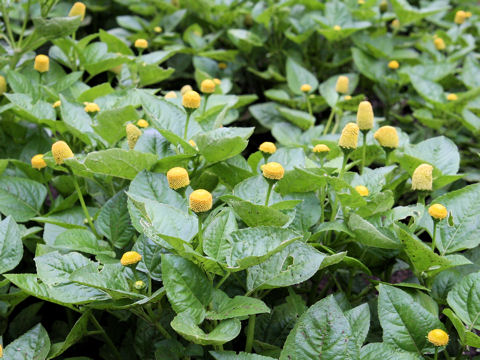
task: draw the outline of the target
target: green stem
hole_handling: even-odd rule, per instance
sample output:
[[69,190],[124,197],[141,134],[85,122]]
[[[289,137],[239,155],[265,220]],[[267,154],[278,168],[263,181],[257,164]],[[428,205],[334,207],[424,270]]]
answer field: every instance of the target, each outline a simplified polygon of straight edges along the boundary
[[231,273],[229,271],[225,276],[224,275],[220,281],[219,281],[215,287],[217,289],[219,289],[222,284],[227,280]]
[[206,94],[205,97],[205,99],[203,103],[202,110],[202,116],[205,113],[206,109],[206,105],[210,94]]
[[250,315],[248,323],[247,332],[247,336],[246,343],[245,352],[250,353],[251,353],[253,345],[254,334],[255,330],[255,324],[256,316],[254,315]]
[[187,136],[188,126],[191,114],[192,113],[190,109],[186,109],[187,115],[184,131],[184,135],[183,136],[184,140],[187,140]]
[[202,255],[203,253],[203,236],[202,231],[203,233],[202,224],[202,216],[201,214],[197,214],[198,224],[198,245],[196,251],[199,251]]
[[152,294],[152,279],[150,275],[148,273],[148,296],[150,297]]
[[266,206],[268,206],[269,200],[273,186],[273,182],[272,181],[268,181],[269,185],[266,196],[265,205]]
[[309,114],[312,116],[313,116],[313,113],[311,104],[308,93],[305,93],[306,102]]
[[22,41],[23,41],[24,33],[26,29],[27,23],[30,16],[30,10],[31,0],[28,0],[26,12],[22,27],[18,42],[18,46],[21,47]]
[[90,227],[92,231],[98,239],[99,236],[93,224],[93,221],[89,214],[88,210],[85,203],[82,193],[75,175],[71,173],[73,180],[74,186],[78,195],[84,214]]
[[332,122],[333,118],[335,114],[335,108],[332,108],[331,112],[327,121],[327,123],[323,132],[323,135],[325,135],[327,134]]
[[339,179],[343,179],[343,177],[348,160],[348,158],[349,154],[344,151],[343,153],[344,155],[342,165],[342,167],[339,174]]
[[425,205],[425,199],[426,195],[424,191],[418,191],[418,203]]
[[435,349],[434,360],[438,360],[438,347],[435,347]]
[[2,0],[1,4],[2,8],[1,7],[2,15],[3,17],[6,30],[11,44],[10,44],[13,49],[15,49],[16,48],[13,34],[10,23],[10,19],[9,18],[8,13],[6,10],[5,4],[5,0]]
[[367,132],[369,131],[362,131],[363,135],[363,139],[362,156],[362,161],[361,165],[360,174],[363,174],[364,167],[365,167],[366,158],[366,154],[367,142],[366,144],[367,136]]
[[89,314],[92,321],[95,326],[101,333],[106,343],[111,349],[115,355],[116,359],[121,359],[121,356],[119,352],[112,341],[103,328],[94,316],[93,314]]
[[335,134],[340,124],[340,120],[341,116],[340,113],[336,113],[335,116],[335,123],[333,128],[332,129],[331,134]]
[[434,220],[434,226],[433,230],[432,243],[431,245],[432,251],[435,251],[436,243],[436,232],[437,222],[438,221]]

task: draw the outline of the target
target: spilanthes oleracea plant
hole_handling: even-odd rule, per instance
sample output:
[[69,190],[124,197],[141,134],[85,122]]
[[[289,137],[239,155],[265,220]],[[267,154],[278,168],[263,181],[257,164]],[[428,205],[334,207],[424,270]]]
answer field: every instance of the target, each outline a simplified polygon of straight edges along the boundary
[[0,75],[0,96],[4,94],[7,90],[7,83],[5,77]]
[[167,177],[168,183],[170,188],[176,190],[183,188],[184,188],[190,184],[190,181],[189,176],[187,170],[181,167],[176,167],[169,169],[167,173]]
[[31,160],[31,163],[32,167],[39,170],[46,167],[47,165],[44,159],[43,158],[43,154],[38,154],[34,156],[33,156]]
[[336,91],[337,92],[341,94],[347,94],[349,90],[349,79],[347,76],[341,75],[343,76],[339,76],[337,80],[335,89]]
[[127,141],[129,149],[133,150],[139,138],[142,134],[141,130],[138,127],[131,123],[128,123],[126,127],[126,133]]
[[120,260],[121,265],[126,266],[134,265],[141,261],[142,259],[142,255],[135,251],[126,251],[122,256]]
[[50,60],[48,56],[42,54],[35,56],[34,65],[34,69],[39,72],[42,73],[49,71],[50,64]]

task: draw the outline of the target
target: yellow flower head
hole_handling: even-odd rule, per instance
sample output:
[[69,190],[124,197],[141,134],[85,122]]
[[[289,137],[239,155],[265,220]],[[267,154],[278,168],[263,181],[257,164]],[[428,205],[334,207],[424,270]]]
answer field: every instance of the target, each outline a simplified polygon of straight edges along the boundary
[[54,108],[58,108],[57,107],[61,106],[61,102],[62,101],[58,100],[56,101],[52,104],[53,109]]
[[170,99],[177,98],[177,94],[173,91],[169,91],[164,97],[166,99]]
[[226,69],[227,68],[227,64],[225,62],[222,62],[218,63],[218,68],[222,70]]
[[393,70],[395,70],[399,68],[399,62],[397,60],[393,60],[388,63],[388,67]]
[[336,25],[332,28],[336,31],[340,31],[341,30],[341,26],[337,25]]
[[156,26],[155,25],[154,30],[156,33],[161,33],[162,32],[162,28],[160,26]]
[[434,204],[430,206],[428,210],[429,214],[435,219],[437,220],[441,220],[447,217],[448,213],[446,207],[440,204]]
[[344,98],[345,101],[348,101],[352,99],[352,96],[348,95],[347,94]]
[[393,149],[398,147],[399,141],[398,134],[396,128],[391,126],[382,126],[375,132],[374,137],[379,143],[382,147],[391,148]]
[[368,188],[362,185],[359,185],[355,187],[355,189],[358,193],[360,196],[365,197],[369,195],[369,193]]
[[391,26],[394,28],[398,28],[400,27],[400,23],[398,19],[394,19],[391,23]]
[[99,112],[100,110],[99,106],[95,103],[87,102],[85,105],[84,110],[89,113]]
[[186,92],[183,96],[182,101],[182,105],[186,108],[192,109],[196,109],[200,107],[201,98],[199,94],[195,91],[192,91],[194,90]]
[[450,101],[454,101],[458,100],[458,96],[456,94],[452,93],[451,93],[447,95],[447,100]]
[[33,156],[31,160],[31,163],[32,167],[39,170],[47,166],[47,165],[43,158],[43,154],[38,154],[34,156]]
[[454,22],[457,24],[463,24],[465,21],[467,17],[465,11],[461,10],[458,10],[455,15]]
[[182,96],[189,91],[192,91],[193,90],[191,86],[189,85],[185,85],[181,88],[180,92]]
[[465,11],[465,16],[466,18],[470,18],[472,16],[472,12],[468,11]]
[[443,39],[438,37],[439,38],[435,38],[434,43],[435,46],[437,50],[444,50],[446,47],[445,43]]
[[4,94],[7,90],[7,85],[5,77],[0,75],[0,96]]
[[210,94],[214,92],[215,90],[216,85],[214,81],[210,79],[206,79],[202,81],[201,84],[200,88],[203,93]]
[[128,123],[126,127],[127,141],[130,149],[134,149],[135,146],[138,140],[142,133],[140,129],[132,123]]
[[433,344],[435,346],[443,346],[447,345],[449,340],[449,336],[444,330],[440,329],[434,329],[429,332],[427,337],[429,342]]
[[271,154],[275,153],[277,148],[276,147],[274,143],[270,142],[264,142],[259,146],[259,150],[264,153]]
[[217,78],[214,78],[213,81],[216,85],[221,85],[221,80]]
[[134,284],[134,288],[137,290],[141,290],[145,288],[146,285],[144,281],[141,280],[137,280]]
[[56,164],[59,165],[63,164],[65,159],[66,159],[74,157],[74,155],[67,143],[63,141],[56,141],[52,146],[51,151],[54,158]]
[[356,2],[360,5],[361,5],[365,4],[365,0],[359,0]]
[[341,93],[339,94],[344,94],[348,93],[349,87],[349,78],[346,76],[342,76],[339,76],[336,83],[336,89],[335,87],[336,92]]
[[144,39],[137,39],[134,44],[135,47],[141,49],[146,49],[148,46],[148,41]]
[[318,144],[314,146],[313,151],[315,153],[325,153],[330,151],[330,149],[327,145],[323,144]]
[[139,263],[137,262],[141,261],[142,257],[138,252],[134,251],[128,251],[123,254],[120,261],[123,266],[133,265]]
[[311,85],[307,84],[303,84],[302,86],[301,84],[300,90],[305,93],[310,92],[312,88]]
[[279,180],[283,178],[285,170],[284,169],[282,165],[276,162],[270,162],[262,166],[262,168],[263,176],[268,179],[277,180]]
[[189,176],[187,170],[181,167],[175,167],[170,169],[167,173],[167,180],[170,188],[176,190],[187,186],[191,183],[190,182]]
[[355,149],[357,148],[359,129],[358,125],[354,123],[350,122],[343,129],[338,143],[340,147],[350,149]]
[[192,139],[191,138],[188,142],[192,147],[196,148],[197,146],[194,140]]
[[0,345],[0,358],[4,357],[3,356],[3,347],[4,346]]
[[373,128],[374,120],[374,115],[372,106],[370,102],[368,101],[361,101],[358,107],[357,114],[357,124],[360,130],[369,130]]
[[212,207],[213,201],[211,193],[208,190],[199,189],[192,192],[189,197],[189,201],[190,209],[196,213],[209,211]]
[[41,73],[47,72],[49,69],[49,57],[41,54],[42,55],[37,55],[35,58],[34,65],[34,69]]
[[143,128],[145,128],[149,126],[149,123],[144,119],[139,119],[137,122],[137,126]]
[[412,176],[412,190],[428,191],[432,191],[433,179],[432,175],[433,173],[433,167],[428,164],[420,164],[415,170]]
[[86,5],[81,2],[76,2],[72,7],[68,15],[69,17],[80,16],[80,17],[83,22],[85,15],[86,9]]

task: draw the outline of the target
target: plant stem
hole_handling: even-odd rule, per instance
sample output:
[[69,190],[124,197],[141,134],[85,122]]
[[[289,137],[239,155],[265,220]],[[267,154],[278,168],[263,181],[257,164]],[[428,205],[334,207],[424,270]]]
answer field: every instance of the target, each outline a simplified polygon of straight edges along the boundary
[[11,47],[14,49],[16,48],[13,34],[10,23],[10,19],[9,18],[8,13],[6,10],[5,4],[5,0],[2,0],[1,3],[1,7],[2,15],[3,17],[6,30],[7,33],[9,38]]
[[28,0],[26,12],[24,20],[21,31],[18,42],[18,46],[21,47],[21,46],[26,28],[27,23],[30,16],[30,12],[31,0]]
[[202,216],[201,214],[197,214],[198,224],[198,245],[196,251],[199,251],[202,255],[203,253],[203,237],[202,230],[203,232],[202,225]]
[[342,168],[341,169],[338,177],[339,179],[343,179],[343,177],[345,170],[348,159],[349,154],[344,151],[344,155],[342,164]]
[[432,243],[431,245],[432,251],[435,251],[436,243],[436,232],[437,222],[438,221],[434,220],[434,226],[433,230]]
[[309,97],[308,93],[305,93],[306,102],[309,114],[312,116],[313,116],[312,108]]
[[225,276],[224,275],[217,285],[214,287],[217,289],[219,289],[222,284],[227,280],[231,273],[229,271]]
[[425,205],[425,199],[426,195],[424,191],[419,191],[418,194],[418,203]]
[[205,113],[206,109],[206,105],[210,94],[206,94],[205,97],[205,99],[203,103],[202,112],[202,116]]
[[269,181],[268,182],[269,186],[267,191],[265,203],[265,206],[268,206],[269,200],[273,186],[273,182]]
[[435,347],[435,349],[434,360],[438,360],[438,347]]
[[106,344],[110,347],[114,354],[117,359],[121,359],[121,356],[119,352],[112,341],[103,328],[91,312],[90,317],[91,319],[96,328],[99,330],[105,340]]
[[253,340],[254,336],[255,326],[256,315],[250,315],[248,323],[247,332],[247,336],[246,343],[245,352],[250,353],[251,353],[253,345]]
[[191,114],[192,113],[191,110],[187,109],[186,112],[187,112],[187,116],[184,130],[184,134],[183,136],[184,140],[187,140],[187,136],[188,126]]
[[80,188],[75,175],[71,173],[73,180],[74,186],[78,195],[84,214],[90,227],[92,231],[98,239],[99,236],[93,224],[92,218],[90,216],[87,208]]
[[367,143],[366,145],[367,136],[367,132],[369,131],[362,131],[363,135],[363,139],[362,156],[362,160],[360,172],[361,176],[363,174],[364,166],[365,168],[366,156],[366,151]]
[[333,118],[335,114],[335,108],[332,108],[332,109],[323,132],[323,135],[325,135],[327,134],[332,122]]

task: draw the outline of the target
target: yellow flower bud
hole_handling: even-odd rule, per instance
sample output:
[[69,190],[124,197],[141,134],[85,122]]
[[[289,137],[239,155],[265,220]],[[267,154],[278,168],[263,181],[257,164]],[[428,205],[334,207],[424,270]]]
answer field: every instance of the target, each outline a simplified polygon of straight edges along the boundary
[[166,99],[170,99],[177,98],[177,94],[173,91],[171,91],[167,93],[164,97]]
[[81,2],[76,2],[72,7],[68,15],[69,17],[80,16],[80,17],[83,22],[85,15],[86,9],[86,5]]
[[5,77],[0,75],[0,96],[4,94],[7,90],[7,85]]
[[140,137],[142,133],[140,129],[133,124],[129,123],[126,127],[127,141],[130,149],[134,149],[139,137]]
[[37,55],[35,58],[34,65],[34,69],[41,73],[47,72],[49,69],[49,57],[45,55]]
[[43,154],[38,154],[34,156],[33,156],[31,160],[31,163],[32,167],[39,170],[47,166],[47,165],[43,158]]
[[202,80],[200,88],[203,93],[209,94],[214,92],[215,90],[216,85],[214,81],[209,79]]
[[327,145],[323,144],[318,144],[314,146],[313,151],[315,153],[322,153],[329,152],[330,150],[330,149]]
[[354,123],[350,122],[343,129],[338,143],[340,147],[350,149],[355,149],[357,148],[359,129],[358,125]]
[[361,101],[358,107],[357,114],[357,124],[360,130],[369,130],[373,128],[374,120],[374,115],[372,106],[370,102],[368,101]]
[[65,159],[66,159],[74,157],[74,155],[67,143],[63,141],[56,141],[52,146],[51,151],[54,158],[56,164],[59,165],[63,164]]
[[95,103],[87,102],[85,105],[84,110],[89,113],[97,112],[101,111],[100,110],[99,106]]
[[388,2],[386,0],[382,0],[379,6],[379,9],[381,13],[383,13],[387,11],[388,9]]
[[454,22],[457,24],[463,24],[465,21],[467,17],[465,11],[461,10],[458,10],[455,15]]
[[145,128],[149,126],[149,123],[144,119],[139,119],[137,122],[137,126],[143,128]]
[[181,88],[180,92],[182,96],[189,91],[192,91],[193,90],[191,86],[189,85],[185,85]]
[[284,169],[282,165],[276,162],[269,162],[262,167],[263,176],[268,179],[277,180],[279,180],[283,178],[285,170]]
[[274,143],[270,142],[264,142],[259,146],[259,150],[264,153],[272,154],[276,152],[276,147]]
[[368,188],[362,185],[359,185],[355,187],[355,189],[358,193],[360,196],[365,197],[369,195],[369,193]]
[[341,30],[341,26],[337,25],[336,25],[332,28],[336,31],[340,31]]
[[134,251],[128,251],[123,254],[120,261],[123,266],[126,266],[136,264],[140,261],[141,261],[142,257],[138,252]]
[[430,206],[428,210],[429,214],[435,219],[437,220],[441,220],[447,217],[448,213],[446,207],[440,204],[434,204]]
[[216,78],[214,78],[213,81],[216,85],[221,85],[221,83],[222,83],[220,79]]
[[311,85],[307,84],[303,84],[302,86],[301,84],[300,90],[305,93],[310,92],[312,88]]
[[225,62],[222,62],[218,63],[218,68],[222,70],[226,69],[227,68],[227,64]]
[[450,101],[454,101],[458,100],[458,96],[456,94],[452,93],[451,93],[447,95],[447,100]]
[[192,139],[187,142],[193,147],[196,148],[197,146],[194,140]]
[[399,62],[397,60],[393,60],[388,63],[388,67],[393,70],[395,70],[399,68]]
[[144,39],[137,39],[134,44],[135,47],[141,49],[146,49],[148,46],[148,41]]
[[192,192],[189,197],[189,201],[190,209],[196,213],[209,211],[212,207],[213,201],[211,193],[206,190],[200,189]]
[[400,23],[398,19],[394,19],[391,23],[391,26],[394,28],[398,28],[400,27]]
[[181,167],[175,167],[170,169],[167,173],[167,180],[170,188],[176,190],[187,186],[191,183],[190,182],[189,176],[187,170]]
[[468,11],[465,11],[465,16],[466,18],[470,18],[472,16],[472,12]]
[[53,109],[54,108],[58,108],[57,107],[61,106],[61,102],[62,101],[58,100],[56,101],[52,104]]
[[432,191],[433,179],[432,175],[433,173],[433,167],[428,164],[420,164],[415,170],[412,176],[412,190],[428,191]]
[[139,280],[134,283],[134,287],[136,290],[140,290],[144,289],[146,285],[144,281],[140,280]]
[[365,4],[365,0],[359,0],[356,2],[360,5],[361,5]]
[[382,147],[391,148],[393,149],[398,147],[399,141],[398,134],[396,128],[395,128],[391,126],[385,126],[381,127],[375,132],[374,137],[379,143]]
[[435,346],[444,346],[448,344],[449,340],[449,336],[446,332],[441,329],[434,329],[429,332],[427,337],[430,343],[431,343]]
[[195,91],[187,91],[183,96],[182,101],[182,105],[186,108],[192,109],[196,109],[200,107],[201,98],[199,94]]
[[437,38],[434,40],[434,44],[437,50],[444,50],[446,47],[444,40],[441,38]]
[[3,347],[4,346],[0,345],[0,358],[4,357],[3,356]]
[[154,31],[157,33],[161,33],[162,32],[162,28],[160,26],[156,26],[155,28],[154,26]]
[[348,93],[349,87],[349,78],[346,76],[342,76],[339,76],[336,83],[336,89],[335,87],[336,92],[341,93],[339,94],[344,94]]
[[348,95],[347,94],[344,98],[345,101],[348,101],[352,99],[352,96]]

